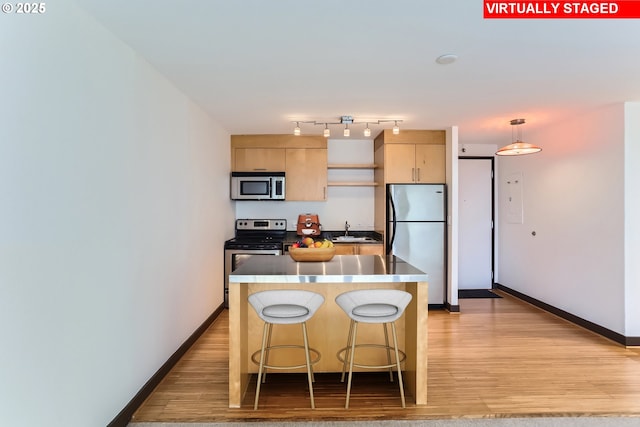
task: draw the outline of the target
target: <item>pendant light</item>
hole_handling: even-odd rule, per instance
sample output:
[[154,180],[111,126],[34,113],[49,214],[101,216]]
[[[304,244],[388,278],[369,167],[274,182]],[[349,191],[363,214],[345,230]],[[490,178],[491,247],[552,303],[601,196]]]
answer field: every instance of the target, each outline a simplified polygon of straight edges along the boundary
[[301,134],[301,130],[299,126],[299,122],[296,122],[296,127],[294,129],[294,134],[295,136],[299,136]]
[[[522,141],[521,128],[517,127],[517,128],[512,127],[512,141],[513,137],[514,129],[516,129],[517,137],[514,142],[510,144],[499,149],[495,154],[499,156],[513,156],[531,154],[539,152],[543,149],[535,145],[528,143]],[[509,122],[513,126],[519,126],[525,123],[525,119],[514,119]]]
[[392,131],[393,135],[398,135],[400,132],[400,130],[397,124],[397,121],[394,121],[394,128],[393,126]]
[[323,132],[323,136],[326,138],[330,137],[330,130],[327,123],[325,123],[325,128]]

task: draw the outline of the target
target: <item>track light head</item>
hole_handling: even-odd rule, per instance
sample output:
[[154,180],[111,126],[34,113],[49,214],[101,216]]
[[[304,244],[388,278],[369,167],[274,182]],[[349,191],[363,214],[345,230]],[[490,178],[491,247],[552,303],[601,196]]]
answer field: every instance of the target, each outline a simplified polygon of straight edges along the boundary
[[397,121],[394,121],[394,126],[392,130],[392,132],[394,135],[398,135],[400,132],[400,130],[397,124]]

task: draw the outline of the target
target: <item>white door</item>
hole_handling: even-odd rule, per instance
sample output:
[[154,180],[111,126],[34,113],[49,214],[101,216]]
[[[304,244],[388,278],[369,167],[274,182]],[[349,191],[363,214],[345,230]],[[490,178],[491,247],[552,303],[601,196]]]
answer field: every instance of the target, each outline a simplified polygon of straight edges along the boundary
[[493,211],[492,200],[493,189],[492,170],[492,158],[468,159],[460,158],[458,163],[459,171],[459,201],[458,278],[458,288],[462,290],[467,289],[492,289],[492,260],[493,244],[492,215]]

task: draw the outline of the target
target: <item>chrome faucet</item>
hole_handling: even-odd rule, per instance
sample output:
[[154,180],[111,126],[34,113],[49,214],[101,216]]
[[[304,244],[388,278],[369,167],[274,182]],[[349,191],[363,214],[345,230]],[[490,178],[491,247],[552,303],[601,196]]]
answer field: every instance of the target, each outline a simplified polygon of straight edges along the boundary
[[348,236],[348,231],[350,227],[350,223],[349,225],[348,221],[345,221],[345,236]]

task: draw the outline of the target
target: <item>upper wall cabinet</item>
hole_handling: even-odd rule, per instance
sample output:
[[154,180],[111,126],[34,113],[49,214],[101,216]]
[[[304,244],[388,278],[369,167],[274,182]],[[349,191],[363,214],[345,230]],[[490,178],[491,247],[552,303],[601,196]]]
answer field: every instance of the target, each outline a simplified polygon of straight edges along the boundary
[[376,152],[376,163],[382,162],[384,170],[384,183],[444,183],[446,179],[445,170],[445,131],[404,130],[398,135],[393,135],[391,131],[385,130],[375,139],[374,148]]
[[327,149],[317,148],[286,148],[286,200],[305,201],[324,201],[327,197]]
[[285,170],[286,160],[285,153],[285,149],[275,148],[234,148],[235,159],[232,170],[239,172],[265,171],[276,172],[281,172]]
[[327,185],[327,139],[321,136],[270,135],[231,135],[231,171],[274,171],[286,173],[286,201],[326,201]]

